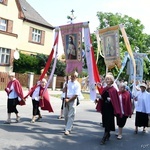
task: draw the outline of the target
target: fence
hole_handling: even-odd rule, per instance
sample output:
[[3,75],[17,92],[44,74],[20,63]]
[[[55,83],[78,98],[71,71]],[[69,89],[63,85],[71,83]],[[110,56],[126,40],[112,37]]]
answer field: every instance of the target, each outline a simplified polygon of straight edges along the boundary
[[[28,88],[29,86],[29,77],[28,73],[20,74],[21,73],[16,73],[16,77],[20,82],[22,86]],[[8,74],[9,73],[4,72],[0,72],[0,90],[4,90],[6,87],[9,81]],[[58,89],[62,89],[63,88],[64,78],[64,77],[57,76],[56,79],[56,87],[54,88]],[[40,76],[41,75],[38,75],[34,74],[33,83],[34,86],[37,82]],[[49,88],[52,88],[52,81],[51,84],[50,83]],[[81,83],[81,79],[79,77],[78,81]],[[48,77],[45,78],[48,79]]]
[[[20,82],[22,86],[28,88],[29,86],[29,75],[26,73],[22,74],[18,73],[16,73],[16,77]],[[9,81],[8,74],[9,73],[4,72],[0,72],[0,90],[4,90],[6,87]],[[62,89],[64,80],[64,77],[59,77],[58,75],[56,82],[56,88],[61,89]],[[41,75],[38,75],[34,74],[33,83],[34,86],[37,82],[40,76]],[[49,88],[52,88],[52,82],[49,86]],[[48,77],[45,78],[48,79]]]

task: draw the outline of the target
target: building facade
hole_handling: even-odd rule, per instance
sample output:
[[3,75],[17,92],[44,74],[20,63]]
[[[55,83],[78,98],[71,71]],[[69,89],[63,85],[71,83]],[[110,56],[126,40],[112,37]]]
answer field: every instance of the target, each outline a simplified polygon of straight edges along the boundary
[[13,70],[13,66],[14,54],[15,52],[19,52],[29,54],[35,55],[38,53],[49,55],[52,47],[53,37],[53,31],[54,27],[45,20],[26,0],[0,0],[0,72],[8,72]]

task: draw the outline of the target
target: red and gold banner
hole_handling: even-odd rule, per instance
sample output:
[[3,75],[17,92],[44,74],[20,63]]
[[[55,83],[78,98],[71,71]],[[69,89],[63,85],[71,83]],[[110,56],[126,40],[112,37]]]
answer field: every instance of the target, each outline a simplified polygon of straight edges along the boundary
[[120,54],[119,47],[119,30],[118,32],[119,26],[112,26],[114,27],[110,27],[103,29],[99,30],[99,32],[101,39],[102,48],[104,56],[105,63],[108,69],[111,69],[115,67],[116,66],[118,66],[119,69],[121,66]]
[[61,26],[60,27],[62,38],[63,45],[64,47],[64,51],[66,59],[66,74],[70,74],[76,71],[79,73],[83,72],[82,71],[82,27],[83,23],[78,23],[76,24],[72,24]]

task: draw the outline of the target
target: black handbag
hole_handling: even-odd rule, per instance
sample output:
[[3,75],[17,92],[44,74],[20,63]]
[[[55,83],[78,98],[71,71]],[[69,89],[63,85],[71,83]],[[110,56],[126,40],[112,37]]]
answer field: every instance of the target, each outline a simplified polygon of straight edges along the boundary
[[79,98],[77,96],[77,101],[76,105],[77,107],[80,103]]

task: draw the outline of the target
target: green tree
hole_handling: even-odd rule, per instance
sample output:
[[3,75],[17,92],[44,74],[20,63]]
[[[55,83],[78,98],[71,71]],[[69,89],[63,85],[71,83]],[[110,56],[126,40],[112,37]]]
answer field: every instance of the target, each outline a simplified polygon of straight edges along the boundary
[[14,60],[14,71],[18,73],[35,72],[33,73],[37,74],[39,71],[39,63],[38,59],[34,56],[28,55],[21,53],[20,54],[20,58],[18,60]]
[[[33,55],[28,55],[21,53],[20,54],[20,59],[16,60],[14,60],[14,71],[18,73],[34,72],[36,74],[41,74],[41,69],[45,68],[46,63],[48,59],[48,55],[41,54]],[[56,66],[54,74],[58,75],[59,76],[65,76],[65,69],[66,65],[65,62],[58,60],[57,61]],[[53,66],[54,60],[55,59],[53,59],[49,68],[48,73],[49,74],[50,74]]]
[[[56,66],[54,74],[56,74],[58,76],[65,76],[65,70],[66,66],[65,62],[58,60],[57,61]],[[52,71],[53,63],[54,65],[54,60],[53,58],[51,65],[49,69],[49,73],[50,72]]]

